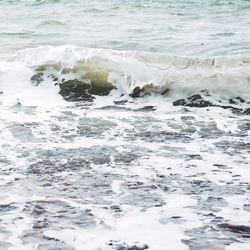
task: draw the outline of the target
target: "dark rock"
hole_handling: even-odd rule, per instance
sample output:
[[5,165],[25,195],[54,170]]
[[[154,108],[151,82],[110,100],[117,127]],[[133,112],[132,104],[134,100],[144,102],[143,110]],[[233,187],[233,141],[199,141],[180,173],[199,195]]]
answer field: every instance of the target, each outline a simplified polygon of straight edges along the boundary
[[196,94],[191,96],[186,99],[182,99],[174,101],[173,104],[175,106],[179,106],[196,107],[200,108],[203,107],[209,107],[214,106],[211,102],[204,100],[202,96],[200,94]]
[[84,77],[84,79],[89,81],[91,85],[91,87],[88,92],[91,94],[98,95],[108,95],[113,88],[114,90],[114,86],[109,82],[108,81],[108,73],[106,72],[101,71],[97,71],[95,72],[88,72]]
[[197,94],[193,95],[189,97],[188,96],[188,100],[192,101],[193,102],[203,100],[202,96],[200,94]]
[[245,111],[240,108],[238,108],[228,105],[230,106],[223,105],[219,106],[221,105],[213,105],[219,107],[220,107],[224,109],[231,109],[231,111],[235,114],[243,114],[244,112]]
[[244,204],[243,209],[246,211],[250,212],[250,204]]
[[133,245],[131,246],[119,246],[118,245],[117,250],[143,250],[148,249],[148,245],[139,246]]
[[61,94],[65,100],[70,101],[91,101],[95,98],[92,96],[86,91],[92,87],[87,83],[75,79],[73,80],[64,81],[63,83],[59,84],[60,89],[59,94]]
[[174,107],[175,106],[186,106],[187,105],[187,101],[184,99],[180,99],[173,102]]
[[0,213],[4,213],[12,211],[16,209],[17,207],[12,205],[14,204],[12,203],[8,204],[1,204],[0,207]]
[[167,95],[169,93],[170,89],[167,89],[163,90],[164,91],[160,94],[163,95]]
[[237,98],[233,98],[229,99],[229,103],[232,104],[238,104],[240,101],[240,103],[244,103],[246,101],[240,97],[235,97]]
[[240,97],[239,97],[234,98],[238,100],[242,103],[244,103],[246,101]]
[[134,245],[133,246],[129,246],[129,247],[125,249],[127,250],[143,250],[148,249],[148,245],[138,246]]
[[159,219],[159,223],[164,225],[165,224],[172,223],[177,224],[181,224],[185,222],[185,220],[180,216],[172,216],[168,218],[163,218]]
[[134,98],[141,97],[146,95],[150,95],[155,93],[158,94],[164,95],[168,94],[169,90],[170,89],[159,86],[155,86],[152,84],[147,84],[140,88],[139,86],[135,87],[130,95],[130,96]]
[[141,92],[141,88],[137,86],[137,87],[134,88],[132,93],[129,95],[134,98],[140,97]]
[[119,101],[114,101],[113,100],[114,104],[118,105],[122,105],[128,102],[127,100],[123,100]]
[[148,245],[146,244],[136,244],[138,243],[131,245],[129,245],[123,242],[111,241],[107,244],[110,246],[114,246],[115,248],[113,249],[120,250],[144,250],[149,249]]
[[[230,105],[223,105],[213,104],[212,102],[205,100],[200,94],[196,94],[184,99],[180,99],[173,102],[173,105],[176,106],[182,106],[199,108],[210,107],[219,107],[225,109],[230,109],[234,114],[241,115],[249,115],[250,113],[250,108],[244,109],[238,107],[234,107]],[[243,103],[246,101],[239,97],[237,97],[233,99],[229,99],[229,103],[232,104],[236,104]],[[200,92],[204,94],[204,92],[202,91]],[[210,95],[205,93],[205,95]]]
[[226,223],[221,223],[223,224],[219,224],[219,227],[229,231],[233,233],[237,234],[244,238],[250,238],[250,226],[240,225],[234,225]]
[[247,108],[243,113],[243,114],[248,115],[250,115],[250,108]]
[[96,109],[107,110],[112,110],[112,111],[117,110],[120,111],[118,110],[128,111],[132,111],[132,108],[128,108],[124,106],[122,106],[124,107],[120,106],[106,105],[108,106],[104,106]]
[[58,82],[59,79],[57,79],[59,78],[54,75],[52,73],[50,76],[54,82]]
[[122,208],[121,210],[120,206],[116,205],[112,205],[110,206],[110,210],[111,210],[115,213],[121,213],[122,212]]
[[206,96],[210,96],[210,95],[207,89],[203,89],[205,90],[202,90],[199,92]]
[[202,158],[200,154],[191,154],[187,155],[188,160],[202,160]]
[[40,72],[37,73],[31,77],[31,81],[33,85],[38,86],[44,79],[43,80],[44,73]]
[[71,92],[78,92],[82,93],[89,89],[90,89],[90,85],[82,81],[80,81],[76,79],[72,80],[64,81],[64,83],[60,84],[60,87],[62,92],[65,91],[66,93]]
[[144,106],[144,107],[134,110],[135,111],[155,111],[156,109],[156,107],[154,106]]
[[112,84],[107,82],[102,84],[101,84],[97,81],[92,81],[91,84],[92,87],[90,91],[88,92],[91,94],[103,96],[104,95],[109,95],[110,91],[114,88]]
[[237,102],[233,99],[229,99],[229,103],[232,104],[237,104]]
[[[88,72],[84,77],[82,80],[75,79],[73,80],[68,80],[66,81],[64,80],[59,84],[60,90],[59,94],[61,94],[65,100],[70,101],[92,101],[95,97],[92,95],[108,95],[110,92],[114,87],[111,83],[109,83],[107,79],[108,75],[106,72]],[[54,77],[53,80],[57,82],[57,77]]]

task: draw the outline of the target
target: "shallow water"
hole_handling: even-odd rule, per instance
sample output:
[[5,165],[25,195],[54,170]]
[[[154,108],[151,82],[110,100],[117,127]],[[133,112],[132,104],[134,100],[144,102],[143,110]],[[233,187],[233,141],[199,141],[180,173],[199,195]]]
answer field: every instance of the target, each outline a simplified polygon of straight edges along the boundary
[[[191,249],[250,249],[250,199],[249,167],[250,157],[250,74],[249,1],[169,1],[75,1],[51,0],[29,1],[11,1],[1,0],[0,6],[0,149],[0,249],[37,249],[41,250],[62,249],[142,250]],[[84,84],[89,88],[81,95],[73,90],[67,95],[62,94],[62,87],[69,83]],[[92,94],[95,84],[112,85],[111,91]]]

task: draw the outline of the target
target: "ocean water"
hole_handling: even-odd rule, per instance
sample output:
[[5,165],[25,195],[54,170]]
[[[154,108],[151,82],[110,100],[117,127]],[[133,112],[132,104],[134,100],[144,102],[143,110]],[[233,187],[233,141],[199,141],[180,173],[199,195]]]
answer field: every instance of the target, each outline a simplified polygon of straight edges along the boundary
[[114,0],[100,1],[30,0],[0,0],[0,249],[76,250],[170,250],[174,249],[209,250],[221,250],[250,249],[250,120],[250,0],[175,0]]

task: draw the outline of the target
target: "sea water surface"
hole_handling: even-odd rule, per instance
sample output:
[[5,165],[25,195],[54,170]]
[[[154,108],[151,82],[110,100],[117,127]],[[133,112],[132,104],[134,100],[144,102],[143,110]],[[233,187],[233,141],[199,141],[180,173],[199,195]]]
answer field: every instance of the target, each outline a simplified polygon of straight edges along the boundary
[[72,1],[58,0],[0,0],[0,249],[79,250],[131,250],[214,249],[219,250],[250,249],[250,120],[250,1],[246,0],[175,0],[143,0]]

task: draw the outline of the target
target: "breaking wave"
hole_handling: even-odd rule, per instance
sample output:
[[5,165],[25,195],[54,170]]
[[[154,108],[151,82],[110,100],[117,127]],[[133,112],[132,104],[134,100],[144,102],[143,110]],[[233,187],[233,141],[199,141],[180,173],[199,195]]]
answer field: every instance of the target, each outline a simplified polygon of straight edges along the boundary
[[250,57],[225,57],[209,58],[205,59],[201,58],[189,58],[165,54],[135,51],[120,51],[101,49],[83,48],[72,46],[62,46],[58,47],[45,46],[36,48],[23,50],[17,53],[11,60],[22,64],[34,70],[34,75],[35,83],[38,84],[51,76],[57,81],[58,85],[66,80],[87,80],[91,82],[94,79],[100,85],[109,83],[117,90],[124,94],[131,94],[136,88],[139,94],[165,94],[170,90],[174,92],[183,92],[191,94],[205,89],[209,91],[225,94],[231,94],[248,95],[250,88]]

